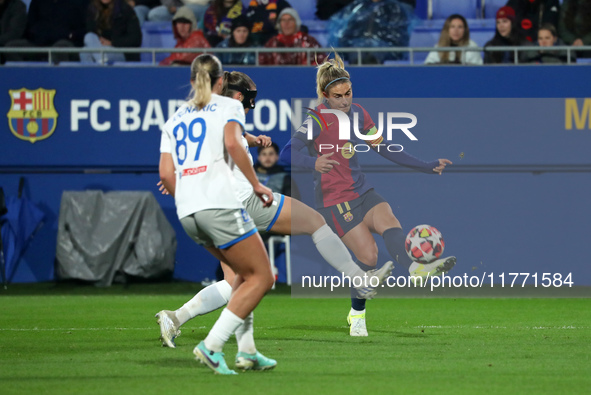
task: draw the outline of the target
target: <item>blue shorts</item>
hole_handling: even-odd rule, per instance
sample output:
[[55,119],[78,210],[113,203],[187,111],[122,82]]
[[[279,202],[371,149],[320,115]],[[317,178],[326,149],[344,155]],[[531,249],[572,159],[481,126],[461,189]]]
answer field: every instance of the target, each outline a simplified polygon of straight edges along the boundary
[[325,219],[330,228],[340,237],[342,237],[356,226],[362,222],[367,212],[380,203],[386,202],[384,198],[374,191],[374,189],[370,189],[359,197],[354,200],[323,208],[317,210]]

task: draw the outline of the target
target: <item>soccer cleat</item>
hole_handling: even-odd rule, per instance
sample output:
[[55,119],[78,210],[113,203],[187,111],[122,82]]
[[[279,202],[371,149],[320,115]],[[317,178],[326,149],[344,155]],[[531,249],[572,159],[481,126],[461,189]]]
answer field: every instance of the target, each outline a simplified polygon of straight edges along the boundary
[[174,314],[173,312],[164,310],[156,314],[155,316],[160,327],[160,332],[161,334],[160,339],[162,342],[163,347],[177,348],[176,347],[174,340],[177,337],[181,335],[181,331],[176,328],[173,321],[168,314]]
[[[381,285],[390,275],[393,268],[393,261],[388,261],[379,269],[371,270],[367,272],[369,278],[375,277],[379,280],[372,281],[368,279],[369,284],[363,284],[364,286],[360,287],[356,287],[358,298],[363,299],[370,299],[374,298],[377,293],[378,289]],[[378,285],[372,287],[371,283]]]
[[422,284],[420,278],[422,278],[423,284],[430,277],[438,276],[449,271],[455,266],[456,262],[456,257],[451,256],[451,257],[439,259],[431,263],[427,264],[422,264],[417,262],[413,262],[409,268],[409,272],[411,277],[411,280],[415,286]]
[[236,356],[235,363],[236,368],[247,370],[269,370],[274,368],[277,364],[276,360],[268,358],[257,351],[255,354],[250,354],[243,352],[238,352]]
[[193,352],[198,360],[213,370],[215,374],[230,375],[235,375],[238,374],[234,371],[229,369],[224,358],[224,353],[211,351],[207,349],[203,341],[194,348]]
[[350,327],[350,336],[361,337],[367,337],[368,335],[365,319],[365,311],[361,314],[357,315],[353,315],[349,314],[347,318],[347,322]]

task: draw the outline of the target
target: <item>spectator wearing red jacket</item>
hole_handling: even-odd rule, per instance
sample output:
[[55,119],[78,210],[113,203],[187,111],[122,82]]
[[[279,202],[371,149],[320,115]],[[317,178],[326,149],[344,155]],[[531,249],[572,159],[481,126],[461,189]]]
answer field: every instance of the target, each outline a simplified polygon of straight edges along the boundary
[[[174,48],[210,48],[209,42],[205,37],[202,31],[197,28],[197,22],[194,12],[188,7],[184,6],[177,9],[172,21],[174,37],[178,41]],[[190,65],[195,58],[202,53],[176,52],[161,61],[159,65]]]
[[[279,14],[278,21],[278,28],[279,34],[273,37],[266,43],[265,48],[322,48],[315,38],[301,31],[301,20],[296,10],[292,8],[286,8]],[[259,63],[262,65],[305,65],[309,64],[314,65],[322,63],[326,57],[325,53],[311,53],[310,63],[308,63],[308,57],[306,52],[300,52],[288,53],[285,52],[281,53],[262,53],[259,57]]]

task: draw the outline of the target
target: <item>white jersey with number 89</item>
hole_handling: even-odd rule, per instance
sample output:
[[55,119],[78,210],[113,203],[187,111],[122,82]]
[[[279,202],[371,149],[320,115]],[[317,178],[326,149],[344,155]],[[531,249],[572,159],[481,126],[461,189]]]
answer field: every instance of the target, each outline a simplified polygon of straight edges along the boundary
[[173,157],[176,174],[176,180],[175,199],[178,217],[182,218],[202,210],[224,208],[243,208],[242,204],[237,197],[235,191],[235,184],[232,173],[230,159],[225,153],[224,136],[224,126],[230,122],[238,122],[244,130],[245,116],[242,104],[234,99],[212,94],[212,99],[204,108],[198,111],[195,107],[185,104],[178,109],[173,117],[169,119],[163,127],[160,148],[160,153],[170,153]]

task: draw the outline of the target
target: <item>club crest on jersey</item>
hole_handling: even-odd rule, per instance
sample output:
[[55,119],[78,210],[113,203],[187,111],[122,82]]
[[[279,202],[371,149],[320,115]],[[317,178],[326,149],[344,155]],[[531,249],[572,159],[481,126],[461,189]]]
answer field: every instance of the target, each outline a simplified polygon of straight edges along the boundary
[[346,222],[349,222],[353,220],[353,214],[350,212],[348,212],[344,214],[343,217]]
[[49,90],[41,88],[34,90],[29,90],[25,88],[15,90],[9,90],[9,94],[11,99],[11,106],[7,115],[8,119],[9,127],[14,136],[20,139],[35,143],[36,141],[45,139],[51,136],[55,130],[57,123],[58,114],[55,109],[54,98],[57,90]]
[[345,159],[349,159],[354,156],[355,153],[353,144],[350,142],[346,142],[341,149],[341,154]]

